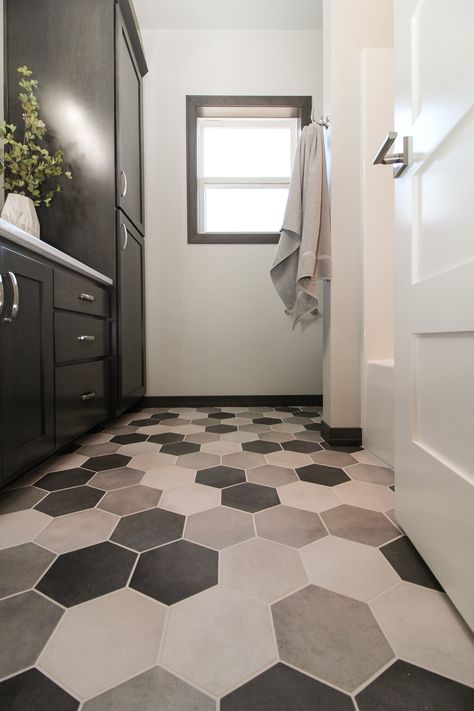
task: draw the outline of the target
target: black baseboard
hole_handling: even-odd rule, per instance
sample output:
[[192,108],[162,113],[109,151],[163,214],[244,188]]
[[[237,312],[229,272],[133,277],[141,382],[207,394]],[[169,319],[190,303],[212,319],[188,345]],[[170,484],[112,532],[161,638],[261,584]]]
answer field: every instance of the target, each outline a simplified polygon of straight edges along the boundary
[[323,421],[321,423],[321,435],[328,444],[332,446],[360,446],[362,442],[362,429],[357,427],[351,428],[335,428],[331,427]]
[[228,396],[147,396],[140,401],[135,407],[141,408],[146,407],[210,407],[214,406],[218,407],[233,406],[238,407],[267,405],[271,407],[284,406],[317,406],[321,407],[323,402],[322,395],[264,395],[260,396],[250,395],[248,396],[234,395]]

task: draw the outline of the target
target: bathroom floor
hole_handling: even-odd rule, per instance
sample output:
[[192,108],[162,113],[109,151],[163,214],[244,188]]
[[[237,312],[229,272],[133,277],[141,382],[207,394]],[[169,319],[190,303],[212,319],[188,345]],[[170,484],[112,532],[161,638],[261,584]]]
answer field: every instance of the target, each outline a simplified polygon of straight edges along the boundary
[[120,417],[0,493],[0,708],[12,711],[261,711],[465,711],[474,708],[474,656],[472,636],[395,521],[392,471],[362,448],[331,448],[320,438],[320,411],[315,407],[210,408],[149,408]]

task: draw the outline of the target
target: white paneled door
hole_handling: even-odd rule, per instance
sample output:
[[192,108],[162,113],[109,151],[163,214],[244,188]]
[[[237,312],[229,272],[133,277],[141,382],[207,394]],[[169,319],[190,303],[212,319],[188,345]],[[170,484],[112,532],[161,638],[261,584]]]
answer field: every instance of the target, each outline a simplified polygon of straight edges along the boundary
[[396,343],[395,366],[395,439],[396,505],[398,520],[470,626],[474,628],[474,4],[473,0],[396,0],[395,7],[396,99],[395,127],[400,137],[412,136],[412,161],[409,169],[396,182]]

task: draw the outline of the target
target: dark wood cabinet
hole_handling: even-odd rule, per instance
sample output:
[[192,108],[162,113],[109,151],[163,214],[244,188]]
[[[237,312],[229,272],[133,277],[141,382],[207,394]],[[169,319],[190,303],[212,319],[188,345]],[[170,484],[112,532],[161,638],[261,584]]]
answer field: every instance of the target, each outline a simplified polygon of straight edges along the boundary
[[54,450],[54,370],[53,347],[53,268],[1,245],[0,250],[0,272],[2,276],[0,295],[3,306],[0,310],[1,424],[0,430],[2,443],[1,454],[0,476],[3,483],[17,472],[35,464]]
[[142,237],[132,224],[119,210],[117,216],[121,238],[118,245],[119,280],[118,289],[118,340],[119,346],[118,355],[119,409],[124,410],[145,394],[145,351],[144,328],[145,310],[143,288],[136,288],[144,283],[144,241]]

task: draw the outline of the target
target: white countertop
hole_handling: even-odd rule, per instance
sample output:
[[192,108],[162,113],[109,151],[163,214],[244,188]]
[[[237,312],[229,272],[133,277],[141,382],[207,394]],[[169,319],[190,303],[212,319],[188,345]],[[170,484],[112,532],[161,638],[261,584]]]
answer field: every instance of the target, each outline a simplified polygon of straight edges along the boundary
[[113,285],[113,280],[74,258],[46,243],[34,237],[4,220],[0,218],[0,237],[42,256],[105,285]]

